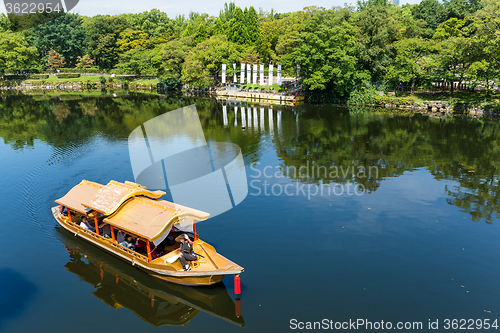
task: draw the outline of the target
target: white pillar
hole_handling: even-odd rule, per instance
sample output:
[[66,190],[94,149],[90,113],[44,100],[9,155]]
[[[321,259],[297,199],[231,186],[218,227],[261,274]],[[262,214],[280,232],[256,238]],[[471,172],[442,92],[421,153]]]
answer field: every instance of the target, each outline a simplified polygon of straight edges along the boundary
[[281,68],[281,64],[278,64],[277,75],[277,84],[280,85],[282,84],[282,77]]
[[236,68],[236,63],[233,63],[233,75],[234,73],[233,83],[237,83]]
[[262,63],[260,66],[260,85],[264,85],[264,66]]
[[257,66],[255,63],[253,66],[253,84],[256,85],[257,83]]
[[245,64],[243,63],[241,63],[241,67],[240,82],[242,84],[244,84],[245,74]]
[[225,84],[226,82],[226,64],[222,64],[222,84]]
[[273,83],[273,65],[269,65],[269,78],[268,85],[272,85]]
[[251,65],[249,64],[245,65],[248,67],[246,67],[247,69],[247,84],[251,84]]

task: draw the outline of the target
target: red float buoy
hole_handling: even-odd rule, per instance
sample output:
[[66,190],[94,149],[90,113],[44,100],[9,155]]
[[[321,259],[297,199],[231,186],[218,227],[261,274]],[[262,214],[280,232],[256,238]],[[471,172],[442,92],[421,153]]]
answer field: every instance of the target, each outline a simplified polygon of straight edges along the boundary
[[241,315],[241,300],[240,298],[236,298],[235,301],[235,314],[238,319]]
[[240,294],[241,292],[240,276],[239,275],[235,275],[234,278],[234,290],[235,294]]

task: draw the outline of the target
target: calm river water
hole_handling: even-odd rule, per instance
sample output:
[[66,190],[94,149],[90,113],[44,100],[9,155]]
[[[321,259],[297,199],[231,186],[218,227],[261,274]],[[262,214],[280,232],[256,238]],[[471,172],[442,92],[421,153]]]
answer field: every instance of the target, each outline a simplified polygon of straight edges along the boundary
[[[497,121],[463,119],[435,119],[424,116],[372,112],[329,105],[273,106],[244,103],[220,103],[212,99],[137,94],[83,96],[73,95],[4,97],[0,105],[0,130],[1,212],[0,234],[3,249],[0,253],[0,332],[139,332],[168,331],[197,332],[287,332],[295,323],[331,320],[335,323],[361,319],[375,323],[421,322],[426,331],[430,319],[444,329],[446,319],[500,320],[500,185],[500,127]],[[58,226],[49,212],[55,201],[83,179],[100,182],[133,180],[127,140],[132,129],[163,113],[195,103],[208,142],[233,142],[242,148],[249,185],[247,198],[233,209],[198,225],[200,237],[215,246],[219,252],[246,268],[242,275],[241,316],[236,316],[232,277],[227,277],[222,285],[211,288],[187,288],[160,282],[74,237]]]

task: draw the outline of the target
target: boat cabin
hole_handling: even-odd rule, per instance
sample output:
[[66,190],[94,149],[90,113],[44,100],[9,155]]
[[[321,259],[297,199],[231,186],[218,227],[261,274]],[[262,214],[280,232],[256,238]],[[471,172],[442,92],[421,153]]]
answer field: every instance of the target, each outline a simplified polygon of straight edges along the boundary
[[[83,232],[101,238],[108,239],[122,250],[132,254],[145,255],[149,263],[163,254],[171,251],[178,247],[179,243],[175,242],[175,238],[182,233],[188,233],[193,241],[198,238],[196,231],[196,221],[205,220],[209,217],[207,213],[163,200],[157,200],[166,193],[162,191],[149,191],[143,186],[130,182],[120,183],[112,180],[107,186],[84,180],[79,184],[71,189],[65,196],[55,201],[60,204],[59,212],[65,216],[68,222],[73,224]],[[133,245],[129,247],[126,241],[128,237],[133,237]]]

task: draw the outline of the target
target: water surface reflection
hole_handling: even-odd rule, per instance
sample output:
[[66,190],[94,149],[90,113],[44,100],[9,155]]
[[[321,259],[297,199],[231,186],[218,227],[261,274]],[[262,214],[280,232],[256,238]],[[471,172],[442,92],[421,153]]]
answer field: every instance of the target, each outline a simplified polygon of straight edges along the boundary
[[82,280],[92,285],[95,289],[92,294],[114,309],[123,308],[131,310],[135,315],[154,326],[159,327],[164,325],[179,326],[185,326],[201,312],[205,312],[242,328],[246,324],[240,313],[238,301],[236,307],[223,283],[214,286],[203,288],[186,287],[157,280],[109,255],[91,245],[72,237],[64,230],[57,228],[70,259],[65,266],[68,271],[77,275]]
[[[262,105],[248,102],[220,101],[210,98],[197,98],[174,95],[160,96],[133,93],[115,98],[111,96],[64,95],[56,97],[44,96],[19,96],[4,97],[4,103],[0,104],[0,136],[15,149],[24,149],[33,146],[34,139],[44,141],[63,153],[99,136],[107,140],[121,142],[135,128],[146,121],[166,112],[192,104],[196,105],[207,141],[218,142],[230,141],[241,147],[246,165],[256,165],[267,151],[275,151],[280,161],[277,167],[282,175],[294,181],[310,184],[359,184],[369,193],[376,191],[385,179],[401,176],[405,172],[425,167],[437,180],[454,180],[457,185],[447,187],[448,203],[469,214],[472,220],[491,223],[500,211],[500,188],[498,182],[500,171],[500,134],[498,121],[494,121],[456,117],[437,119],[417,114],[400,114],[388,112],[358,112],[331,105],[302,105],[298,106]],[[376,170],[377,172],[359,172],[359,170]],[[334,167],[338,172],[331,172]]]

